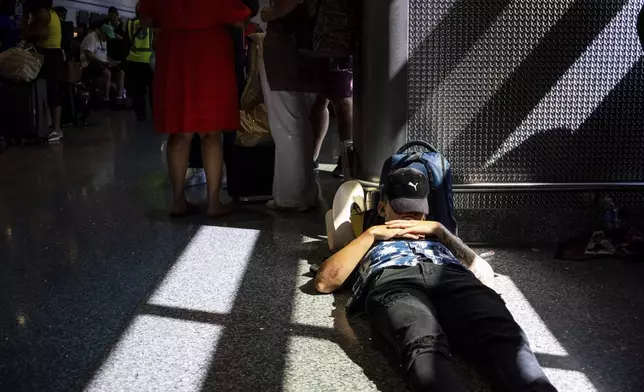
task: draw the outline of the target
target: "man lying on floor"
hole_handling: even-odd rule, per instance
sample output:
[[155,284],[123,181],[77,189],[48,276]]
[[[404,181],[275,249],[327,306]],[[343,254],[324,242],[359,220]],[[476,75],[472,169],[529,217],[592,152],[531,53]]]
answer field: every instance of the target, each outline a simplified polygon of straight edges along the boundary
[[374,331],[387,340],[394,350],[407,373],[408,382],[412,391],[441,391],[458,392],[467,390],[455,371],[449,347],[488,375],[495,389],[505,391],[556,391],[546,376],[530,348],[525,334],[514,320],[500,296],[492,289],[483,284],[471,271],[486,262],[440,223],[424,220],[429,211],[429,181],[421,171],[409,167],[389,172],[377,211],[386,218],[386,225],[372,227],[321,265],[315,280],[315,288],[322,293],[330,293],[339,289],[358,266],[357,277],[348,306],[350,312],[365,312]]

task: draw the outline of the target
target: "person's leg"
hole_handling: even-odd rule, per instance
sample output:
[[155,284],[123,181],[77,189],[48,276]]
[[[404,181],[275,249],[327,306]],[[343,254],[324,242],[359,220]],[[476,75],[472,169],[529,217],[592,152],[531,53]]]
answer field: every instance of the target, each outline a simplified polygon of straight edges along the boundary
[[61,128],[62,108],[60,104],[52,109],[51,110],[52,120],[52,124],[55,132],[61,132]]
[[396,279],[393,284],[388,284],[375,288],[367,300],[367,314],[374,331],[387,341],[396,354],[407,376],[410,388],[413,392],[436,391],[464,392],[465,388],[457,374],[452,360],[446,335],[437,321],[434,309],[426,294],[406,283],[404,275],[411,273],[421,274],[417,267],[410,267],[403,270],[385,270],[383,274],[400,274],[402,279]]
[[117,67],[113,67],[113,74],[116,90],[116,96],[117,100],[118,100],[122,99],[123,95],[124,86],[125,80],[125,72],[121,69]]
[[144,115],[147,115],[146,98],[146,94],[148,97],[149,104],[152,109],[153,105],[153,84],[154,74],[150,64],[144,64],[144,75],[145,84],[143,87],[143,101]]
[[104,89],[105,89],[104,94],[104,101],[109,103],[110,99],[110,93],[112,85],[112,74],[110,70],[106,67],[105,67],[102,72],[101,79],[103,81]]
[[63,54],[61,50],[51,49],[41,49],[44,59],[44,63],[41,75],[45,78],[47,86],[47,100],[51,116],[53,131],[51,140],[58,140],[62,137],[61,126],[61,120],[62,114],[60,88],[60,76],[63,59]]
[[128,62],[125,71],[126,83],[128,95],[133,99],[133,110],[138,120],[142,121],[145,120],[146,112],[146,106],[145,96],[147,83],[145,70],[142,66],[146,65],[142,63],[132,62]]
[[338,129],[339,137],[342,142],[347,141],[352,139],[353,135],[353,98],[351,97],[335,100],[333,103],[337,118],[338,122]]
[[329,124],[329,109],[328,111],[329,100],[321,95],[318,95],[311,111],[311,119],[314,142],[314,153],[313,160],[314,162],[318,160],[322,145],[328,130]]
[[[353,130],[353,99],[352,82],[353,74],[349,71],[330,71],[327,73],[328,83],[327,94],[333,105],[337,117],[338,125],[338,132],[341,142],[352,140]],[[344,177],[344,163],[341,156],[333,173],[335,177]]]
[[223,142],[221,132],[209,132],[201,135],[203,165],[206,173],[208,196],[208,206],[207,215],[214,217],[219,217],[229,212],[230,206],[221,204],[220,195],[223,165]]
[[436,308],[438,319],[449,338],[455,351],[471,360],[489,375],[497,390],[508,391],[552,392],[556,390],[546,376],[529,346],[527,338],[506,307],[499,294],[484,285],[470,272],[457,266],[438,266],[426,264],[427,281],[433,280],[433,287],[430,291],[430,297]]
[[171,215],[181,215],[188,212],[188,204],[185,196],[184,187],[184,182],[188,165],[188,160],[190,145],[194,133],[184,133],[182,134],[173,134],[169,135],[167,143],[167,156],[168,166],[173,198],[173,204],[171,210]]

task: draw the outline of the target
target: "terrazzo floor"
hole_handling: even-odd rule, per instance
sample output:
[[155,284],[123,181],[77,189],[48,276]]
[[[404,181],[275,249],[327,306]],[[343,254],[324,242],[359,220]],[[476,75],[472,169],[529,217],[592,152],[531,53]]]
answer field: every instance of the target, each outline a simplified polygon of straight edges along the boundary
[[[47,147],[14,147],[0,155],[0,391],[405,391],[397,366],[384,359],[363,320],[346,318],[344,304],[347,295],[316,296],[311,289],[309,267],[327,255],[322,213],[280,214],[267,211],[261,206],[244,206],[226,220],[210,220],[199,215],[174,222],[167,218],[168,199],[162,138],[154,134],[150,124],[134,122],[129,113],[117,113],[95,119],[101,126],[67,130],[65,142]],[[497,249],[491,263],[498,274],[497,287],[518,322],[525,329],[542,365],[559,391],[644,392],[644,318],[644,264],[607,260],[578,263],[553,260],[553,249]],[[337,185],[325,171],[319,174],[325,200],[330,200]],[[465,366],[462,371],[474,392],[488,388]],[[197,187],[189,193],[193,200],[203,197],[204,189]]]

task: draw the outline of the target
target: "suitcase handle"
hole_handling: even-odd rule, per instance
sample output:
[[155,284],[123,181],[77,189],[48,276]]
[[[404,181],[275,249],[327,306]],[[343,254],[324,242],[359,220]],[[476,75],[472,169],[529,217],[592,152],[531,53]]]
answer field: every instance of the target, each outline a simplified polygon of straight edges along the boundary
[[430,144],[424,141],[418,141],[420,140],[416,141],[411,141],[403,145],[397,152],[397,154],[401,154],[403,153],[410,148],[420,146],[418,147],[423,147],[432,152],[438,153],[438,150]]

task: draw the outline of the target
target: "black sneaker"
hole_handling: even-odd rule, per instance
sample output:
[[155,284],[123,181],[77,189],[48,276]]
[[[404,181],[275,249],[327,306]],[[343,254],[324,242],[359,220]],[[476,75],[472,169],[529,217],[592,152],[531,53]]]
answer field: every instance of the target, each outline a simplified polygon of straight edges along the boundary
[[314,173],[320,172],[319,171],[319,159],[313,162],[313,169]]

